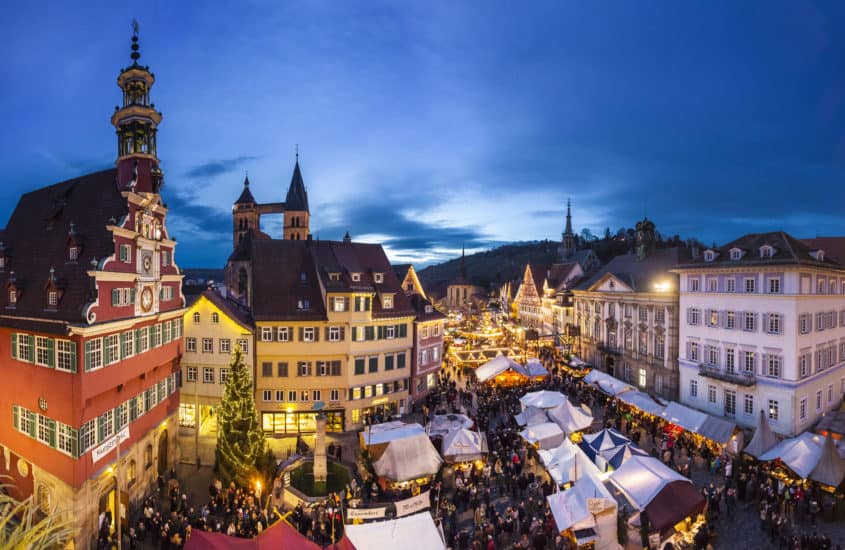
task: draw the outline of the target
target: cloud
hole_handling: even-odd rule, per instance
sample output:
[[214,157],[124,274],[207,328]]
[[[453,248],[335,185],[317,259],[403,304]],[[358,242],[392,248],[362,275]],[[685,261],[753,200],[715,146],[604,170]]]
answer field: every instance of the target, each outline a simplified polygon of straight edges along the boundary
[[241,156],[228,159],[216,160],[211,160],[193,167],[186,171],[184,175],[188,178],[211,178],[235,171],[240,166],[247,162],[257,160],[259,156]]

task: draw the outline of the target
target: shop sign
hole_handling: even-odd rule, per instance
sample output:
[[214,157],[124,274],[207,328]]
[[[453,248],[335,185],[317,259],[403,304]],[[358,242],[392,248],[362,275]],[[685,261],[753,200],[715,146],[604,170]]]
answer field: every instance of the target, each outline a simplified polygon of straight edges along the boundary
[[604,499],[600,498],[587,498],[587,506],[589,513],[593,514],[597,514],[602,512],[605,508]]
[[395,502],[396,510],[396,516],[400,517],[411,514],[429,507],[430,503],[429,491],[427,491],[415,497]]
[[119,437],[121,443],[129,438],[129,427],[127,424],[117,435],[113,436],[92,450],[92,462],[95,464],[117,447]]
[[347,519],[351,520],[358,519],[362,520],[383,518],[385,516],[386,508],[384,507],[377,508],[347,508]]

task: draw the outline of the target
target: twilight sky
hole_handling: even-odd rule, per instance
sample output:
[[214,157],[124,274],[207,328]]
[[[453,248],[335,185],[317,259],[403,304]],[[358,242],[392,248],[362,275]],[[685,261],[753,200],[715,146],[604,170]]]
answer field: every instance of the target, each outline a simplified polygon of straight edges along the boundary
[[[439,1],[98,2],[74,3],[6,0],[1,4],[0,97],[4,122],[0,128],[0,224],[5,224],[21,192],[113,165],[117,145],[109,118],[120,98],[115,77],[128,64],[132,17],[139,19],[142,59],[157,76],[151,96],[164,115],[158,138],[171,233],[180,241],[176,260],[184,267],[222,267],[231,249],[231,205],[239,194],[246,169],[257,201],[284,201],[298,142],[312,213],[312,233],[322,239],[339,239],[347,229],[356,240],[383,242],[392,260],[425,264],[459,254],[462,242],[470,252],[504,242],[560,237],[567,196],[572,198],[575,230],[627,227],[646,214],[659,231],[723,243],[744,233],[783,229],[801,237],[845,234],[845,3],[794,1],[535,1]],[[264,231],[280,236],[279,219],[264,222]]]

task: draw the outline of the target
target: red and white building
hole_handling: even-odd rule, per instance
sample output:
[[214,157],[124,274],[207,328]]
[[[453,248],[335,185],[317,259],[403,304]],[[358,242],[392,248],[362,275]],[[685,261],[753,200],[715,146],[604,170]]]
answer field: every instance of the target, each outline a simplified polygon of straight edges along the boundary
[[101,518],[111,517],[114,523],[121,502],[124,518],[130,501],[140,500],[159,474],[166,472],[175,461],[183,305],[180,272],[174,261],[175,242],[169,236],[166,224],[167,211],[159,194],[163,179],[156,153],[156,129],[162,118],[149,101],[154,77],[147,67],[139,65],[137,33],[132,40],[132,64],[121,71],[117,81],[124,99],[111,118],[119,140],[116,167],[37,189],[22,196],[0,237],[0,315],[0,367],[10,391],[0,394],[0,409],[6,420],[0,423],[0,474],[11,475],[19,497],[35,493],[42,511],[71,517],[76,528],[75,547],[88,548],[93,544]]

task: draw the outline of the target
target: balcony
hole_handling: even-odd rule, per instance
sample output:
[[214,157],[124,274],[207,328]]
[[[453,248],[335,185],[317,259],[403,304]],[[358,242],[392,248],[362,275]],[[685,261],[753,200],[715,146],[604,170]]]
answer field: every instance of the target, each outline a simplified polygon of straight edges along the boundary
[[614,355],[622,355],[622,349],[618,347],[614,346],[610,346],[603,342],[597,344],[597,349],[601,352]]
[[699,375],[743,386],[752,386],[756,385],[756,378],[753,373],[743,372],[738,372],[726,371],[717,367],[699,364]]

